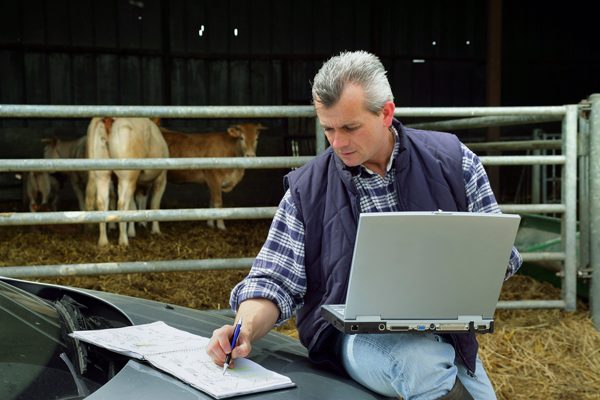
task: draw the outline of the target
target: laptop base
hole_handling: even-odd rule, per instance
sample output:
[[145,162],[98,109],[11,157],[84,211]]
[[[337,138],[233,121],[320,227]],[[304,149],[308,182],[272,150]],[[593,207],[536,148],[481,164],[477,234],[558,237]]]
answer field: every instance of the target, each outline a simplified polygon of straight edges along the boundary
[[323,305],[321,308],[321,314],[323,318],[332,324],[335,328],[344,333],[349,334],[370,333],[368,334],[402,332],[425,333],[493,333],[494,329],[494,319],[471,318],[462,318],[455,320],[438,320],[425,323],[415,320],[382,320],[379,316],[367,317],[361,317],[351,320],[345,320],[340,312],[340,305]]

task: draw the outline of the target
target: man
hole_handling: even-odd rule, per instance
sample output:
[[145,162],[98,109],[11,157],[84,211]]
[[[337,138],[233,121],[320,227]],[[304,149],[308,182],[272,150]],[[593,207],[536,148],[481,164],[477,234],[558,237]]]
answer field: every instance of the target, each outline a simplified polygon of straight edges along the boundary
[[[231,295],[232,308],[237,310],[237,318],[243,317],[244,324],[232,357],[246,357],[250,352],[252,343],[264,335],[276,324],[288,319],[297,309],[297,325],[301,341],[306,346],[313,361],[340,367],[358,382],[380,394],[407,399],[494,399],[496,394],[477,355],[477,344],[474,334],[445,335],[404,333],[343,335],[320,317],[320,305],[343,303],[359,213],[366,212],[433,210],[487,212],[500,212],[481,162],[452,134],[405,129],[394,117],[393,96],[382,64],[374,55],[359,51],[342,53],[326,62],[315,77],[312,92],[316,113],[331,146],[309,163],[287,175],[285,181],[287,190],[280,204],[267,238],[247,278],[235,287]],[[229,350],[233,327],[226,326],[215,330],[207,351],[216,363],[222,365]],[[522,260],[514,248],[506,273],[507,278],[519,268]]]

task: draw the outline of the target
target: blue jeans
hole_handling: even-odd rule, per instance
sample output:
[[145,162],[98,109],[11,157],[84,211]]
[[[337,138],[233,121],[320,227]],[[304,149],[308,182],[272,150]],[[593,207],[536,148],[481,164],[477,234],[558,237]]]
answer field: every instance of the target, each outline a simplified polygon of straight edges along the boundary
[[344,368],[353,379],[372,390],[386,396],[413,400],[437,399],[448,393],[453,386],[457,377],[476,400],[496,399],[493,387],[478,357],[475,375],[469,373],[465,366],[455,358],[455,350],[437,334],[389,333],[391,334],[368,334],[344,335],[341,341],[341,357]]

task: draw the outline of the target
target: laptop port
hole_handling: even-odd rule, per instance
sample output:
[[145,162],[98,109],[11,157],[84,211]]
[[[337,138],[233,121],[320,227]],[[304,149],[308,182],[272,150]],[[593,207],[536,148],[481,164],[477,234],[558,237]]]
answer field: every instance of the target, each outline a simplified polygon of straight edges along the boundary
[[462,324],[458,323],[456,324],[440,324],[440,325],[437,329],[437,330],[442,331],[468,331],[470,327],[466,324]]
[[350,329],[351,331],[356,332],[359,330],[359,326],[355,324],[353,325],[351,325]]
[[429,328],[431,329],[429,330],[434,330],[436,329],[436,325],[433,323],[431,323]]
[[385,324],[382,323],[381,325],[380,323],[378,327],[380,331],[384,331],[386,327]]
[[398,326],[392,325],[387,327],[389,328],[388,329],[392,331],[409,331],[409,326]]

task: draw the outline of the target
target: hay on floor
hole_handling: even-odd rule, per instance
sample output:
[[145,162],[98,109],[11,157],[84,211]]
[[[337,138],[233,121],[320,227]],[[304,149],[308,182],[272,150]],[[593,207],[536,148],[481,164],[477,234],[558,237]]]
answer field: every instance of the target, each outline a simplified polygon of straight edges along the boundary
[[[557,310],[499,310],[496,314],[496,332],[490,335],[480,335],[481,357],[500,399],[600,399],[600,335],[591,323],[587,306],[580,302],[576,313]],[[0,266],[59,264],[187,259],[255,257],[266,236],[270,222],[262,221],[227,221],[228,230],[223,232],[209,228],[202,222],[161,223],[162,235],[154,236],[138,228],[138,237],[131,239],[129,248],[124,249],[115,245],[117,232],[109,234],[113,245],[106,249],[96,247],[97,235],[95,228],[82,233],[82,226],[70,225],[39,227],[0,227]],[[161,301],[199,309],[219,309],[228,308],[229,293],[233,286],[246,275],[247,270],[127,274],[38,279],[42,281],[102,290]],[[515,276],[504,284],[501,299],[506,300],[531,299],[560,299],[560,289],[525,276]],[[293,321],[279,328],[283,333],[297,337]]]

